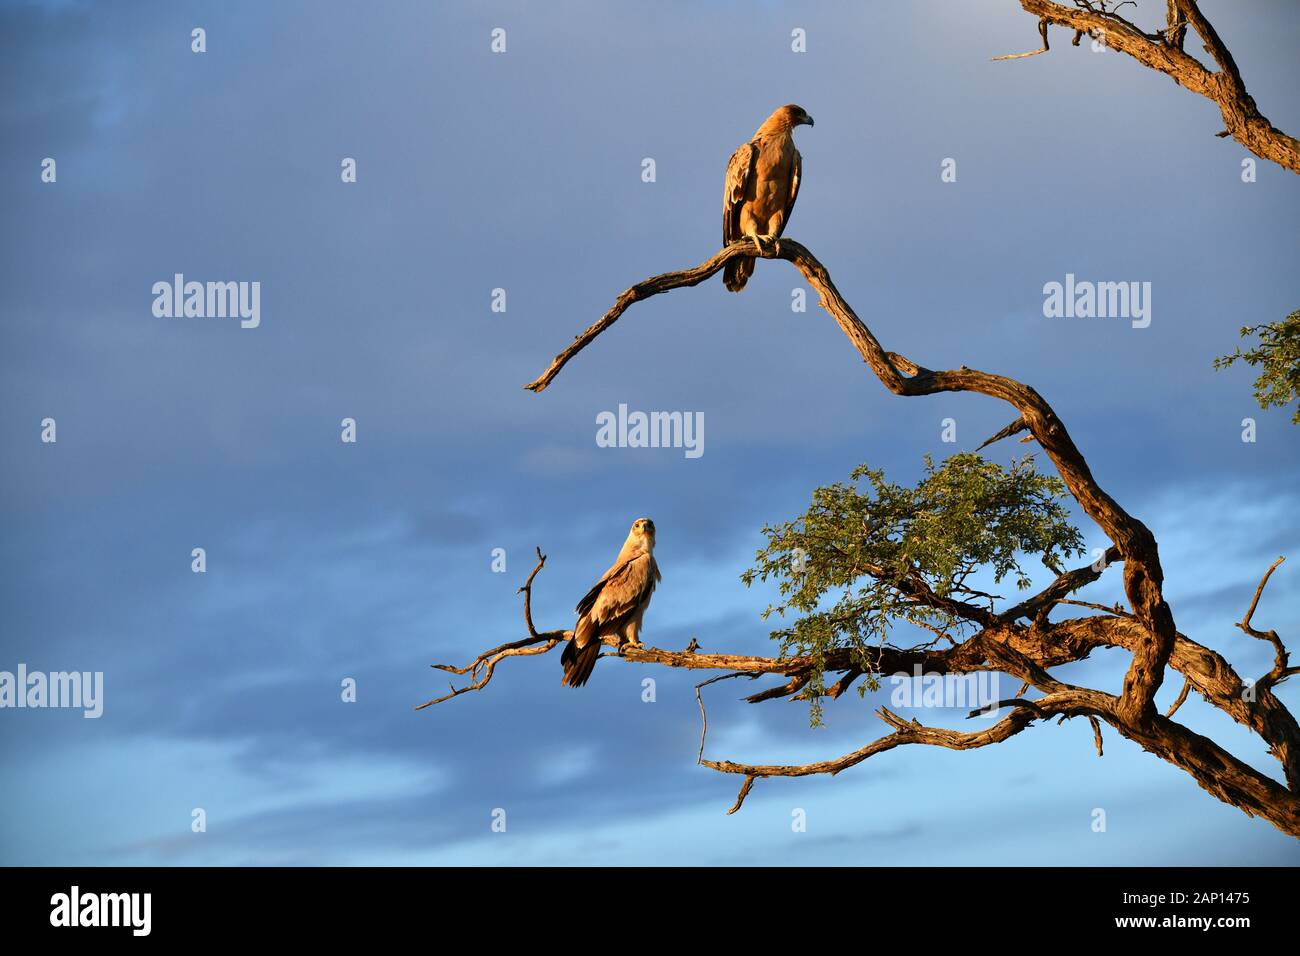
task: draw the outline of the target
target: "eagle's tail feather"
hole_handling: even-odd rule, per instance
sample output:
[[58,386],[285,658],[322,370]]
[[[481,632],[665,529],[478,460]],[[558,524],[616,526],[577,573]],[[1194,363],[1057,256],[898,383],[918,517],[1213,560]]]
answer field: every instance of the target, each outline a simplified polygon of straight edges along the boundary
[[578,648],[575,639],[571,639],[567,644],[562,654],[563,675],[562,684],[572,687],[580,687],[586,684],[593,670],[602,645],[599,640],[590,640],[584,647]]
[[738,292],[744,288],[749,277],[754,271],[755,261],[753,257],[742,257],[729,261],[724,268],[724,285],[729,291]]

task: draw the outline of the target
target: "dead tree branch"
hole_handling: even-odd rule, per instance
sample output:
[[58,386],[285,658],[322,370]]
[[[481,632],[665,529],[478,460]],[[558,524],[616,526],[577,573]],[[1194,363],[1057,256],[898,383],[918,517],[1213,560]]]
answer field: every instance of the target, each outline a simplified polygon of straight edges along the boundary
[[1039,49],[1017,54],[1009,54],[991,58],[995,61],[1018,59],[1036,55],[1043,53],[1048,52],[1050,48],[1048,38],[1048,21],[1040,18],[1038,26],[1042,44]]
[[[1219,136],[1230,136],[1255,155],[1300,174],[1300,141],[1276,128],[1260,112],[1246,88],[1239,69],[1228,48],[1194,0],[1168,0],[1166,26],[1150,34],[1098,2],[1076,0],[1073,6],[1051,0],[1018,0],[1024,10],[1037,18],[1044,36],[1042,52],[1047,51],[1046,24],[1063,26],[1075,31],[1075,44],[1081,35],[1091,35],[1110,48],[1125,53],[1147,67],[1167,75],[1179,85],[1212,101],[1219,107],[1226,130]],[[1219,70],[1211,70],[1184,50],[1184,37],[1190,24]]]
[[571,636],[571,632],[562,630],[539,633],[534,626],[531,613],[531,597],[533,581],[546,562],[546,556],[537,548],[537,564],[517,593],[524,593],[524,619],[530,637],[501,645],[483,652],[467,665],[460,667],[442,664],[430,665],[436,669],[457,675],[471,674],[471,682],[458,688],[450,684],[450,692],[419,705],[415,709],[420,710],[468,692],[480,690],[491,681],[496,665],[506,657],[535,655],[548,652],[558,644]]
[[1289,667],[1288,652],[1279,636],[1275,630],[1259,631],[1250,624],[1264,590],[1273,573],[1284,561],[1285,557],[1279,557],[1265,572],[1255,592],[1249,607],[1242,621],[1237,624],[1238,628],[1251,637],[1270,642],[1275,650],[1275,666],[1257,684],[1270,687],[1294,673]]

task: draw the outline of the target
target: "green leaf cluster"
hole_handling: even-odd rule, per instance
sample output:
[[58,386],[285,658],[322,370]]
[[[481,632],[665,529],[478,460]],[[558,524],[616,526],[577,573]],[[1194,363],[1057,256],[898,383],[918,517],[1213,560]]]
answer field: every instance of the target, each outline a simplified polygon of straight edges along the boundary
[[[1062,500],[1067,492],[1061,479],[1036,472],[1031,455],[1014,461],[1006,468],[972,453],[958,453],[937,466],[926,455],[923,479],[910,488],[888,481],[882,470],[863,465],[852,471],[849,482],[816,488],[808,511],[793,520],[762,529],[768,543],[756,553],[755,564],[741,575],[745,584],[776,580],[780,599],[766,608],[762,618],[781,617],[784,624],[771,632],[784,657],[811,656],[816,666],[805,694],[812,703],[812,724],[820,723],[826,654],[848,648],[854,663],[872,675],[872,651],[884,645],[893,626],[902,620],[931,631],[937,642],[970,625],[960,607],[944,606],[950,600],[992,611],[997,595],[978,590],[969,582],[978,571],[991,572],[995,583],[1009,578],[1022,590],[1031,584],[1023,561],[1032,555],[1059,574],[1064,559],[1083,552],[1083,540]],[[879,687],[870,679],[858,691]]]
[[[1300,309],[1288,315],[1282,322],[1240,328],[1241,337],[1259,335],[1259,345],[1244,352],[1239,346],[1232,354],[1214,359],[1215,369],[1225,369],[1240,360],[1251,366],[1260,366],[1262,370],[1254,385],[1254,394],[1261,408],[1284,407],[1300,398]],[[1292,424],[1300,424],[1300,401],[1292,418]]]

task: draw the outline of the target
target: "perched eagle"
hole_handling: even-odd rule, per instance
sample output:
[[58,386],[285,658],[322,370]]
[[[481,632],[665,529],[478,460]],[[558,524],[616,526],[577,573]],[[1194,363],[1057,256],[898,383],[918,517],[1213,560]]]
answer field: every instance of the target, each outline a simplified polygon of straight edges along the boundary
[[[759,128],[752,139],[735,151],[728,164],[725,180],[723,215],[723,246],[751,236],[765,252],[767,242],[778,243],[797,198],[801,177],[801,156],[793,142],[793,129],[799,125],[814,125],[813,120],[802,107],[791,104],[777,108]],[[738,293],[754,270],[754,258],[746,257],[731,260],[724,268],[724,284],[728,290]]]
[[637,645],[644,615],[661,574],[654,558],[655,528],[651,519],[641,518],[634,522],[615,562],[577,605],[578,621],[571,639],[562,654],[563,673],[562,684],[574,687],[581,687],[588,681],[600,652],[603,637],[617,635],[622,643]]

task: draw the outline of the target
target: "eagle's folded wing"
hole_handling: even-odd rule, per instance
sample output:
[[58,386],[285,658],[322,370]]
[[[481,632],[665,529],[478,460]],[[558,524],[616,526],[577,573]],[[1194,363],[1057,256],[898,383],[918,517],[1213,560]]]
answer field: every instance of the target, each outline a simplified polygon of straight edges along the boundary
[[802,174],[802,156],[796,148],[794,154],[788,198],[785,204],[781,227],[781,232],[784,233],[784,227],[788,223],[797,198]]
[[622,572],[625,566],[635,555],[626,558],[622,557],[602,575],[589,591],[580,601],[575,609],[580,616],[588,613],[603,589],[607,581],[612,577]]
[[723,226],[723,241],[724,247],[734,241],[741,239],[739,211],[745,200],[747,187],[753,172],[754,163],[758,152],[757,142],[748,142],[737,149],[729,160],[724,183]]
[[645,552],[638,552],[610,569],[582,600],[576,608],[580,618],[575,633],[575,638],[579,646],[583,646],[606,625],[616,625],[648,600],[659,577],[657,565],[652,555]]

